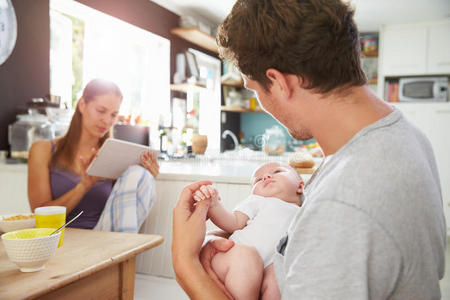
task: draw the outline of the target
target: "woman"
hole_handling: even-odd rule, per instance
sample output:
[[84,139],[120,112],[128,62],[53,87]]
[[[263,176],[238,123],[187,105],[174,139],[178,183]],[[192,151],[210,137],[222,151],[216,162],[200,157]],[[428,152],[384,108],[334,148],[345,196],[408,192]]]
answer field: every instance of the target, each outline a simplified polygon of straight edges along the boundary
[[79,101],[67,132],[63,137],[52,140],[44,140],[35,142],[30,149],[28,164],[28,198],[32,212],[36,207],[54,205],[65,206],[67,210],[67,221],[83,210],[83,214],[70,225],[74,227],[110,231],[120,231],[137,232],[145,219],[156,197],[154,179],[158,175],[159,169],[155,156],[149,151],[141,156],[141,166],[131,166],[115,181],[87,175],[86,170],[90,162],[103,143],[110,135],[110,131],[116,120],[123,97],[121,91],[114,83],[98,79],[94,79],[87,84]]

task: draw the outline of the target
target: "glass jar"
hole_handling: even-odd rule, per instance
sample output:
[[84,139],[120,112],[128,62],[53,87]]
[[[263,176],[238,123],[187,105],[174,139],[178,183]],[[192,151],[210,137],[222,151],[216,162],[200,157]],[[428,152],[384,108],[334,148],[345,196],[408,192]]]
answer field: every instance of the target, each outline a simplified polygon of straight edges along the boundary
[[263,151],[268,154],[271,155],[280,155],[284,153],[286,149],[286,144],[285,137],[283,131],[280,127],[276,125],[272,127],[265,130],[265,132],[263,136]]
[[28,158],[28,151],[32,144],[36,141],[44,139],[53,139],[55,136],[55,132],[53,124],[49,122],[46,116],[30,110],[28,114],[17,115],[17,120],[12,124],[8,126],[8,139],[11,150],[11,157],[26,159]]

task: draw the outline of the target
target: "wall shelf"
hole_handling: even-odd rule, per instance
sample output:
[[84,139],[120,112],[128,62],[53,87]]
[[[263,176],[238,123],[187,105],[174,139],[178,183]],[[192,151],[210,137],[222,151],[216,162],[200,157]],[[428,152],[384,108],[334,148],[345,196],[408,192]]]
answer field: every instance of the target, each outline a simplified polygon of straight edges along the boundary
[[371,51],[361,52],[361,56],[364,58],[373,57],[378,57],[378,50],[373,50]]
[[266,112],[261,109],[258,109],[252,110],[240,107],[241,106],[221,106],[221,111],[229,112],[246,113],[264,113]]
[[242,88],[244,87],[244,83],[243,80],[238,80],[228,81],[230,80],[226,81],[225,80],[221,82],[223,86],[227,86],[232,87]]
[[198,92],[206,90],[206,87],[200,85],[189,83],[183,83],[181,84],[171,84],[170,86],[170,90],[173,91],[181,92],[186,93],[189,91]]
[[174,28],[170,30],[171,33],[183,39],[203,48],[214,53],[218,54],[218,48],[214,37],[202,31],[197,28],[185,28],[179,27],[181,28]]

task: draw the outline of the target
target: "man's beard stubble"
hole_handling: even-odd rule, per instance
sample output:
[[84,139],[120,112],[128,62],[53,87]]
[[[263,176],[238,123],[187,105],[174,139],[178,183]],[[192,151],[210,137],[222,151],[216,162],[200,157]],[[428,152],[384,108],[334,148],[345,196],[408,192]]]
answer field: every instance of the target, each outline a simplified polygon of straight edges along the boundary
[[304,128],[300,128],[298,129],[294,129],[292,130],[288,129],[288,131],[291,136],[292,137],[297,140],[301,140],[304,141],[313,138],[313,136],[310,131]]

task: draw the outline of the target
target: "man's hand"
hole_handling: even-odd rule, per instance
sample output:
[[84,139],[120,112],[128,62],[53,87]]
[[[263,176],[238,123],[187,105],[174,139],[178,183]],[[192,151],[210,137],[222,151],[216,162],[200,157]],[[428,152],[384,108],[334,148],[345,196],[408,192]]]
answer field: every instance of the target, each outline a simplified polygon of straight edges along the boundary
[[206,232],[206,217],[209,206],[209,201],[195,201],[193,197],[194,192],[200,188],[203,185],[211,184],[211,181],[201,181],[189,185],[184,188],[173,211],[173,225],[172,248],[172,255],[173,265],[176,273],[187,271],[182,267],[183,263],[188,262],[199,261],[199,254]]
[[226,252],[234,246],[234,242],[230,240],[218,237],[215,237],[214,240],[209,241],[202,249],[200,253],[200,261],[203,267],[208,274],[214,281],[217,285],[225,294],[229,299],[233,299],[232,295],[226,288],[212,268],[211,263],[214,256],[219,252]]

